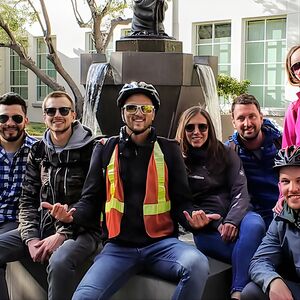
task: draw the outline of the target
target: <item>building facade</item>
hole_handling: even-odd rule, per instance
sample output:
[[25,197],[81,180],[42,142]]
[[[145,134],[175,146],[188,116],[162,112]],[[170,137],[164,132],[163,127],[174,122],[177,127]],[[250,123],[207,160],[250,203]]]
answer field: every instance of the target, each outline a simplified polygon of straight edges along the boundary
[[[213,55],[218,56],[219,66],[219,73],[227,74],[240,80],[247,79],[251,81],[249,92],[256,96],[267,114],[283,115],[288,102],[293,99],[295,89],[287,85],[284,67],[284,62],[287,51],[291,46],[300,43],[300,0],[239,0],[229,0],[225,1],[217,0],[204,1],[200,0],[174,0],[167,2],[169,7],[167,11],[164,24],[166,33],[183,42],[183,49],[185,53],[191,53],[195,55]],[[80,54],[89,51],[93,51],[89,29],[79,28],[72,11],[71,1],[46,0],[52,27],[52,33],[56,49],[64,66],[79,86],[80,76]],[[18,56],[8,49],[0,48],[0,93],[11,91],[19,92],[28,102],[29,117],[31,121],[41,121],[41,102],[50,89],[41,82],[32,72],[21,65]],[[44,44],[40,29],[38,25],[28,28],[28,53],[36,62],[38,66],[54,78],[70,92],[66,84],[47,59],[47,50]],[[127,33],[130,28],[130,23],[126,22],[116,26],[107,50],[108,54],[115,49],[115,41]],[[88,18],[88,13],[84,7],[79,7],[84,16]],[[81,85],[82,94],[85,90]]]

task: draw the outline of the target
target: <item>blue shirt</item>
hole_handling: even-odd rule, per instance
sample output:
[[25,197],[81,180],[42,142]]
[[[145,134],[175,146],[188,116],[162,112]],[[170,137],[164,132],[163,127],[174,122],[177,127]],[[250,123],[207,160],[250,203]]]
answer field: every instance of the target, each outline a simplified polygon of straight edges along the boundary
[[22,189],[21,185],[25,174],[27,158],[31,147],[37,140],[35,138],[31,137],[26,134],[23,145],[20,148],[14,155],[12,161],[10,161],[4,148],[0,146],[0,223],[7,221],[16,221],[18,218],[18,207]]

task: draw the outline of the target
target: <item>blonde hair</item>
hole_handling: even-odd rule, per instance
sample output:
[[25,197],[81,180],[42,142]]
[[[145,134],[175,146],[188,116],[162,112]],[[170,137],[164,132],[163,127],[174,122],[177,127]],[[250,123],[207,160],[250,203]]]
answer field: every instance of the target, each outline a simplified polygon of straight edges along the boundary
[[73,112],[75,109],[75,104],[73,100],[69,94],[63,91],[54,91],[50,93],[44,98],[42,105],[42,109],[44,112],[44,108],[45,110],[47,100],[51,98],[58,98],[63,97],[67,98],[70,102],[71,104],[71,108]]
[[291,58],[294,53],[299,49],[300,49],[300,45],[296,45],[291,48],[290,49],[287,54],[286,59],[285,68],[286,70],[289,83],[294,86],[298,86],[300,85],[300,81],[295,75],[292,69],[291,68]]

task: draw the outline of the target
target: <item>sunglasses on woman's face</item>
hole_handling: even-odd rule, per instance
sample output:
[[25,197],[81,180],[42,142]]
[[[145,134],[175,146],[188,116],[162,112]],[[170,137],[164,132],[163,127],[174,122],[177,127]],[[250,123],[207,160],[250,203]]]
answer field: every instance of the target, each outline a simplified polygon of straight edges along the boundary
[[131,104],[127,104],[123,106],[123,109],[129,114],[133,114],[137,113],[138,109],[144,114],[149,114],[153,112],[154,110],[154,106],[152,105],[141,105]]
[[293,64],[291,68],[293,72],[295,72],[299,70],[300,68],[300,62],[296,62],[298,63]]
[[185,130],[188,132],[193,132],[195,129],[197,125],[199,131],[202,132],[202,133],[207,131],[208,127],[208,125],[204,123],[199,123],[201,124],[188,124],[185,126]]
[[44,110],[45,114],[51,117],[55,116],[55,115],[58,109],[60,115],[63,116],[67,116],[72,109],[69,107],[61,107],[57,108],[52,107],[48,108],[45,108]]
[[17,124],[21,124],[23,121],[23,116],[21,115],[12,115],[11,117],[7,115],[3,114],[4,115],[0,115],[0,122],[1,124],[5,124],[9,119],[10,118]]

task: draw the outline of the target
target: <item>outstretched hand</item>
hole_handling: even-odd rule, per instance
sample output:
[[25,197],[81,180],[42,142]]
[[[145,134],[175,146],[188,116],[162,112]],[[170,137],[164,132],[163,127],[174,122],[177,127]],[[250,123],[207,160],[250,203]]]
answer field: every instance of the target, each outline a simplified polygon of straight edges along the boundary
[[192,217],[187,211],[183,211],[184,214],[190,225],[193,229],[201,229],[213,220],[219,220],[221,217],[221,215],[217,214],[204,214],[206,213],[202,210],[192,211]]
[[68,210],[68,205],[63,205],[59,203],[56,203],[53,205],[47,202],[41,202],[41,207],[42,207],[49,210],[51,215],[56,219],[62,222],[67,223],[71,223],[73,220],[73,215],[76,209],[77,208],[70,208],[72,209]]

